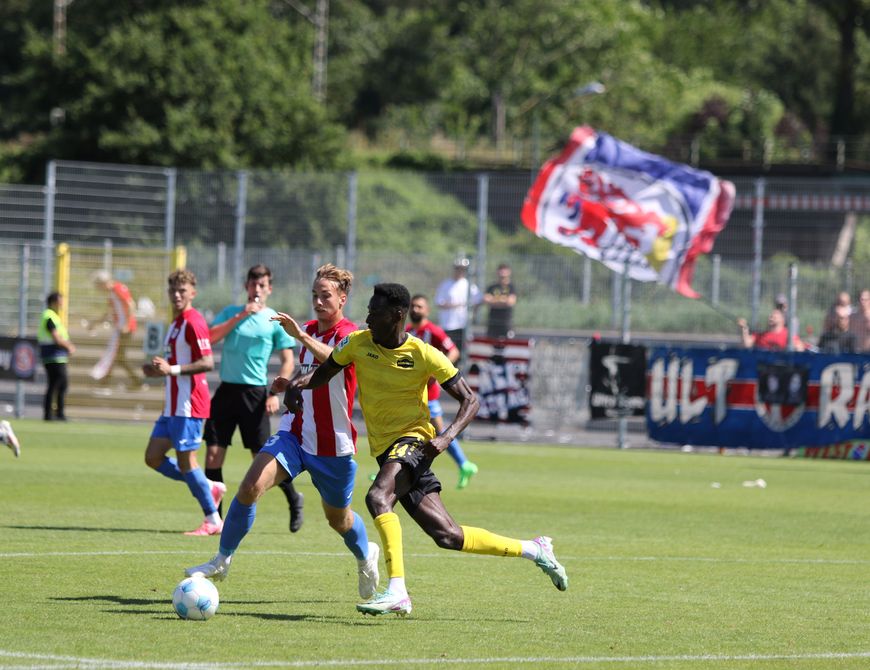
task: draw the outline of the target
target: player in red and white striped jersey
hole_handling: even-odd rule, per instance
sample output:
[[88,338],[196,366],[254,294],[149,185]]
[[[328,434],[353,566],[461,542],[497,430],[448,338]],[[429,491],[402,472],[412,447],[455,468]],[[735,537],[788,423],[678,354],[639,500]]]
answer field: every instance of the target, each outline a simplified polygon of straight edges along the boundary
[[[191,306],[196,293],[196,277],[189,270],[177,270],[168,276],[168,293],[174,316],[165,340],[165,357],[156,356],[142,367],[147,377],[165,377],[165,409],[155,424],[146,449],[145,460],[147,465],[170,479],[185,481],[202,508],[205,518],[199,528],[186,534],[195,535],[212,535],[221,532],[221,520],[216,508],[226,489],[222,484],[210,482],[200,468],[195,455],[201,443],[204,423],[210,412],[210,397],[205,373],[213,369],[214,365],[207,324],[201,314]],[[176,452],[176,459],[168,457],[167,453],[174,448]]]
[[[298,414],[287,413],[282,417],[278,432],[269,439],[257,454],[227,512],[217,555],[207,563],[186,569],[187,576],[200,575],[222,581],[227,575],[233,554],[252,526],[256,515],[256,503],[267,490],[307,470],[322,499],[322,505],[329,525],[338,533],[357,560],[360,597],[372,597],[379,581],[378,569],[379,547],[368,540],[364,522],[350,507],[357,465],[353,458],[356,451],[356,432],[351,420],[357,375],[353,366],[349,366],[320,388],[304,392],[302,408]],[[317,317],[301,327],[290,315],[280,312],[273,318],[303,346],[296,375],[309,373],[328,358],[334,347],[357,327],[342,316],[353,278],[351,273],[328,263],[317,270],[312,289],[312,304]],[[271,390],[281,392],[287,386],[288,380],[278,377]]]
[[[352,455],[356,453],[356,430],[351,421],[356,384],[355,370],[351,367],[333,378],[328,385],[307,394],[301,412],[295,415],[287,411],[281,418],[278,430],[292,433],[300,441],[302,450],[314,455],[327,457]],[[318,320],[307,321],[302,331],[298,331],[298,323],[294,328],[300,333],[299,340],[307,339],[313,345],[331,349],[347,335],[358,329],[349,319],[343,318],[338,322],[320,333]],[[300,375],[312,371],[320,362],[308,345],[300,350],[299,363]],[[278,320],[294,329],[289,316],[280,312]]]
[[[406,327],[406,331],[426,342],[445,354],[454,365],[460,356],[460,351],[442,328],[429,320],[430,307],[427,296],[420,294],[412,296],[409,314],[410,322]],[[456,463],[460,472],[457,488],[462,489],[467,486],[472,476],[478,472],[478,466],[467,458],[458,440],[453,439],[446,451]],[[429,412],[432,425],[440,435],[444,430],[443,409],[440,402],[441,387],[432,377],[427,387]]]

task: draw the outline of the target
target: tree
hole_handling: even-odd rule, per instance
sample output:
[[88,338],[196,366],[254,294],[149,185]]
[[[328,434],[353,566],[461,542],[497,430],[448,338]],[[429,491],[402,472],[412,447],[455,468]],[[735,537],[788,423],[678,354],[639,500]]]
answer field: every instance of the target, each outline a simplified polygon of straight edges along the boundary
[[45,80],[52,83],[43,99],[29,102],[65,109],[65,123],[47,130],[33,150],[44,159],[60,157],[115,162],[204,167],[289,166],[334,167],[340,159],[342,129],[328,121],[324,109],[313,101],[309,90],[308,53],[289,23],[272,20],[264,0],[241,3],[227,0],[204,3],[169,4],[120,19],[92,39],[70,39],[64,59],[53,57],[49,37],[32,32],[25,45],[29,63],[19,78],[21,87]]

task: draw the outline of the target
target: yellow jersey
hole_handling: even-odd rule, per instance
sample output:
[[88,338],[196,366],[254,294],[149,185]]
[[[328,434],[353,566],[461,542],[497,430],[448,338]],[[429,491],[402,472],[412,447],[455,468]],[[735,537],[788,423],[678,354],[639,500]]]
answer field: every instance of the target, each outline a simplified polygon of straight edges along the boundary
[[401,437],[414,437],[426,440],[434,438],[436,433],[430,422],[428,406],[427,383],[431,376],[440,384],[452,379],[459,372],[444,354],[418,338],[409,334],[404,343],[395,349],[384,348],[373,342],[370,329],[351,333],[334,348],[332,355],[333,361],[342,366],[355,364],[360,404],[364,417],[372,457],[377,457]]

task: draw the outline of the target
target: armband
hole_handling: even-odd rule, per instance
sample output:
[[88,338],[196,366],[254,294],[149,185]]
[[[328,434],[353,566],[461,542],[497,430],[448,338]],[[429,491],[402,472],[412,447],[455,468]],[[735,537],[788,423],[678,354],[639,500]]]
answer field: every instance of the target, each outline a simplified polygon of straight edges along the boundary
[[170,368],[169,372],[170,376],[179,376],[181,373],[181,366],[177,364],[173,365],[171,365]]

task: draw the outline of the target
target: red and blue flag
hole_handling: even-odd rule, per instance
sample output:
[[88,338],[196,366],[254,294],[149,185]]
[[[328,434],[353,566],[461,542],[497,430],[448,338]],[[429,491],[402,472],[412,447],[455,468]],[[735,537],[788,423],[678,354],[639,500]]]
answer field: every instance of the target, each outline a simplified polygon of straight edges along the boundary
[[642,281],[657,281],[688,297],[698,297],[691,284],[697,258],[711,250],[716,237],[726,224],[734,203],[735,191],[733,184],[715,177],[711,173],[673,162],[635,147],[587,126],[574,129],[568,144],[558,156],[545,163],[526,197],[522,211],[523,224],[537,235],[601,262],[621,274],[627,265],[630,278]]

